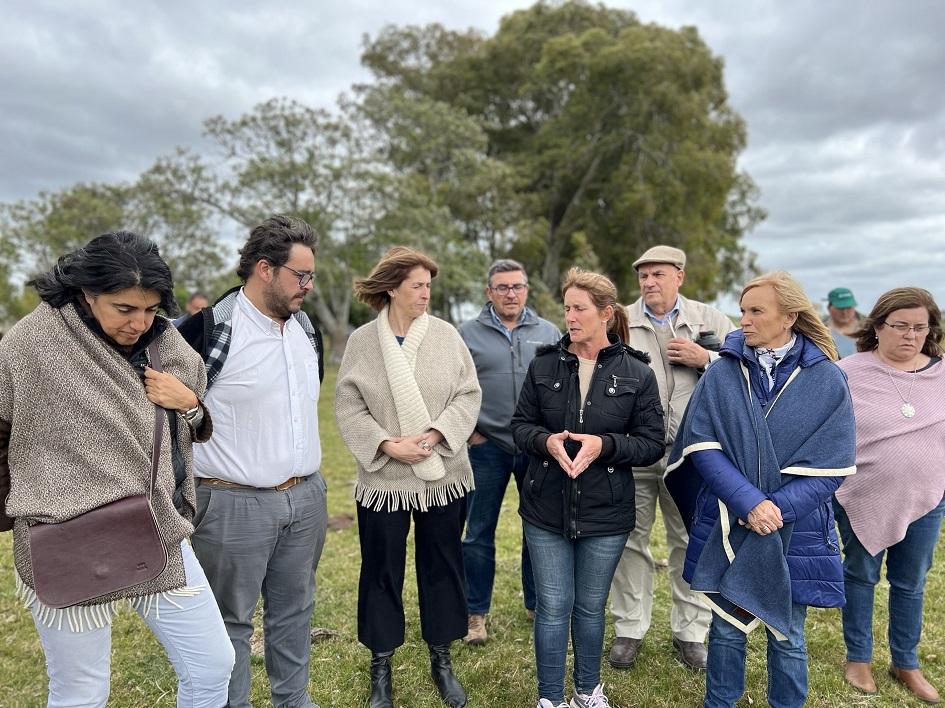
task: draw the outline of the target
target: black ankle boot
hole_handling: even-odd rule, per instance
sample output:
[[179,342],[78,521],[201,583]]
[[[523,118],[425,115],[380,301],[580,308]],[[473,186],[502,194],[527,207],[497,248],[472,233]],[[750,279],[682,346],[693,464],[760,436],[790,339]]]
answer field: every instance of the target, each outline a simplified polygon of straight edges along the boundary
[[445,703],[452,708],[463,708],[467,702],[467,697],[465,691],[452,670],[449,645],[429,646],[431,661],[431,672],[434,683]]
[[393,708],[392,695],[392,676],[390,660],[394,653],[393,651],[372,653],[370,670],[371,684],[371,692],[369,708]]

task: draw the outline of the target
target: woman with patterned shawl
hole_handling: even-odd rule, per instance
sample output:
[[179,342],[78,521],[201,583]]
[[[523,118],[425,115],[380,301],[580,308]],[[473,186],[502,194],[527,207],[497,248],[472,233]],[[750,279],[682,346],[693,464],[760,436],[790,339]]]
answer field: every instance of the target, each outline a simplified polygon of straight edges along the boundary
[[844,604],[843,577],[830,499],[844,477],[854,472],[854,421],[850,396],[843,374],[834,363],[837,356],[832,338],[798,283],[786,272],[774,272],[747,282],[740,297],[741,328],[728,335],[718,360],[709,367],[691,399],[669,459],[666,482],[691,532],[683,576],[714,611],[709,637],[705,708],[733,707],[744,691],[747,633],[763,624],[767,631],[768,702],[775,708],[802,707],[807,697],[807,663],[804,627],[808,606],[838,607]]
[[[200,399],[207,381],[202,362],[164,315],[176,314],[171,272],[153,242],[129,231],[106,233],[61,258],[53,268],[31,280],[42,302],[14,326],[0,344],[0,532],[13,527],[17,591],[31,612],[45,656],[48,679],[48,706],[104,706],[109,696],[112,619],[123,599],[142,617],[166,651],[178,676],[177,705],[216,707],[224,704],[235,655],[208,581],[189,543],[195,506],[191,445],[209,439],[213,425]],[[44,603],[37,593],[33,572],[38,550],[30,545],[29,526],[35,523],[60,523],[127,496],[147,493],[150,487],[156,405],[164,409],[160,417],[165,428],[156,481],[149,497],[153,515],[167,554],[167,565],[156,578],[60,610]],[[150,352],[158,354],[164,371],[158,371]]]

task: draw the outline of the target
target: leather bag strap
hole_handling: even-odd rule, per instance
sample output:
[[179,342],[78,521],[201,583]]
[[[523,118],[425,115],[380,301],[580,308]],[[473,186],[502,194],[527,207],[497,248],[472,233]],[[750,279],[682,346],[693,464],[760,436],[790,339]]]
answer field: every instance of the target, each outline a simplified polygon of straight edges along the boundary
[[[163,409],[156,404],[154,405],[155,413],[153,440],[151,474],[149,493],[149,501],[151,497],[156,484],[156,480],[160,457],[160,453],[163,439]],[[147,349],[149,355],[150,365],[155,371],[163,372],[157,341],[155,339],[149,344]]]

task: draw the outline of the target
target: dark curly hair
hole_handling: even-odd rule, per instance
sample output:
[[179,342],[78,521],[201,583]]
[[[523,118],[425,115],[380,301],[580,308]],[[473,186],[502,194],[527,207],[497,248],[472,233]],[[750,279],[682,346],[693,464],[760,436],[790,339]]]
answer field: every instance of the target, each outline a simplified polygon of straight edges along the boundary
[[36,290],[41,300],[58,309],[80,297],[83,291],[93,295],[112,293],[135,287],[157,292],[160,297],[160,307],[170,317],[178,313],[171,270],[162,258],[158,247],[152,240],[129,231],[117,231],[103,234],[93,239],[83,247],[60,257],[53,268],[32,278],[27,284]]
[[291,249],[294,244],[301,244],[313,250],[317,247],[318,237],[310,225],[300,218],[283,215],[274,215],[253,228],[247,241],[239,252],[240,259],[237,271],[238,277],[245,283],[253,271],[257,262],[263,259],[275,267],[283,267],[288,260]]

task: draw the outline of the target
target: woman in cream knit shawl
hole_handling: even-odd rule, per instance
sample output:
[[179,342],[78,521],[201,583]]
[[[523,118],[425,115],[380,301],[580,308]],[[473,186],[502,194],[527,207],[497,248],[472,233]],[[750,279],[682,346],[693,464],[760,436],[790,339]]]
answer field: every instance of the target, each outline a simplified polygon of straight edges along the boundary
[[[217,706],[225,703],[234,653],[206,578],[186,540],[193,531],[194,486],[190,467],[192,442],[210,437],[210,417],[198,399],[207,382],[202,362],[158,309],[172,315],[175,309],[171,272],[152,242],[128,231],[101,235],[82,248],[61,258],[55,268],[31,281],[43,302],[0,341],[0,531],[14,527],[14,556],[19,595],[31,611],[45,655],[49,684],[48,705],[105,705],[109,692],[111,621],[119,599],[128,599],[164,646],[179,677],[178,698],[180,705]],[[38,558],[29,543],[29,524],[63,522],[114,500],[149,491],[155,405],[162,407],[165,430],[151,506],[167,555],[166,569],[153,579],[73,607],[54,609],[44,604],[34,591],[32,564]],[[165,371],[150,369],[146,348],[155,343]],[[175,490],[180,493],[182,512],[174,507]]]
[[358,610],[358,639],[372,651],[372,707],[391,706],[390,656],[405,641],[402,594],[406,557],[406,539],[413,516],[422,634],[430,648],[433,678],[444,701],[451,706],[465,706],[465,694],[450,667],[449,643],[465,635],[467,623],[461,541],[465,515],[465,496],[474,486],[465,444],[477,421],[481,394],[472,357],[452,325],[426,314],[432,278],[437,274],[437,265],[422,253],[396,246],[381,259],[368,278],[355,282],[357,298],[379,311],[378,318],[354,332],[348,341],[338,376],[335,411],[342,437],[358,464],[358,481],[355,489],[362,557]]

